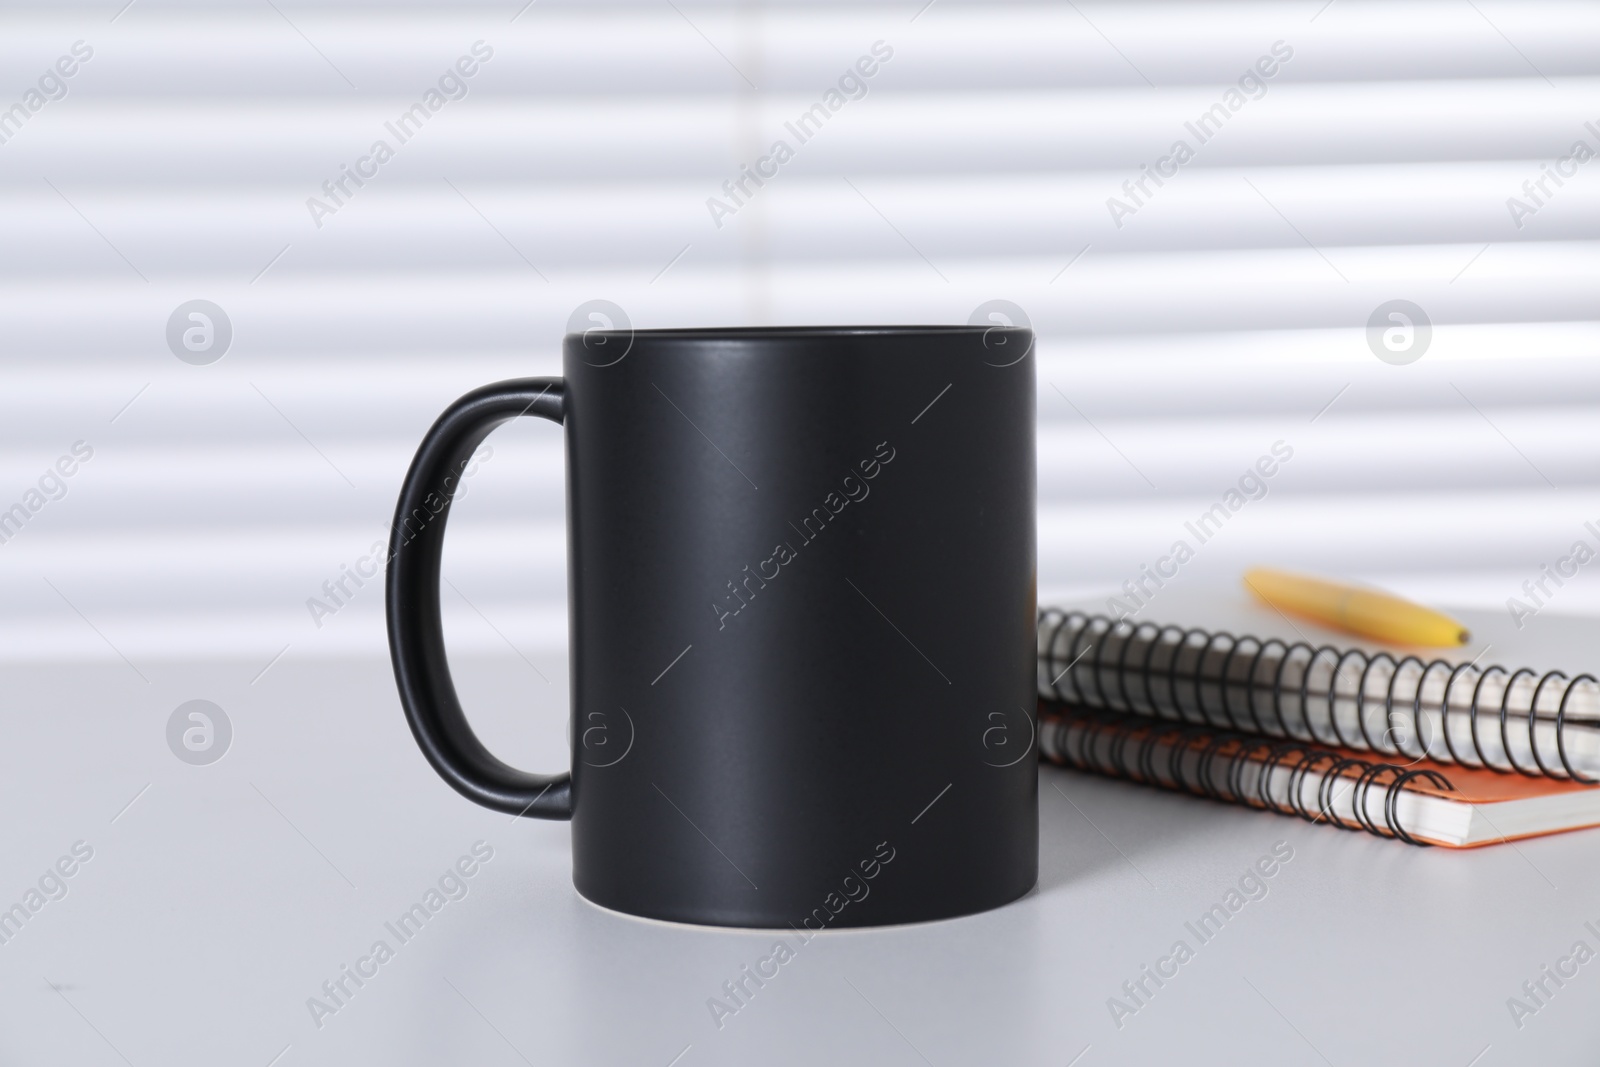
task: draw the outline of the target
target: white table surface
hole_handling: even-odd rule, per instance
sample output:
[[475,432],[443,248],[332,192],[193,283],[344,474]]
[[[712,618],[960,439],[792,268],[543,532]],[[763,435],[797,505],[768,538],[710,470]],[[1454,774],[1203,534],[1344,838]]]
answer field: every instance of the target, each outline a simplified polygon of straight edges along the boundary
[[[572,890],[567,826],[498,816],[457,797],[424,763],[403,721],[385,660],[282,661],[252,684],[260,663],[26,666],[4,669],[0,907],[10,906],[79,840],[94,853],[0,950],[0,1063],[155,1064],[641,1064],[1081,1064],[1593,1064],[1600,1055],[1600,960],[1589,962],[1518,1029],[1506,1001],[1580,940],[1599,948],[1600,831],[1587,831],[1466,852],[1421,848],[1049,768],[1041,770],[1041,879],[1035,892],[1006,908],[956,921],[817,936],[719,1028],[706,1003],[780,935],[639,922],[589,905]],[[460,691],[490,747],[531,769],[558,767],[565,747],[565,669],[555,657],[458,663]],[[181,763],[166,746],[165,724],[176,705],[200,697],[224,707],[235,729],[229,752],[208,767]],[[384,928],[479,840],[495,853],[412,941],[400,946]],[[1187,928],[1280,840],[1295,854],[1207,945]],[[383,938],[395,955],[318,1028],[306,1001]],[[1107,1002],[1182,938],[1195,953],[1119,1030]]]

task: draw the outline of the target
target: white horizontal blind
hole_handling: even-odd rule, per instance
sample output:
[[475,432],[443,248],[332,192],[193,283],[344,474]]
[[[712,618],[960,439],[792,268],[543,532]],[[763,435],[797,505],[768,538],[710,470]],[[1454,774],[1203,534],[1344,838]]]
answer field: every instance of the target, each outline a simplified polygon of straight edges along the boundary
[[[964,322],[982,301],[1012,300],[1039,330],[1040,597],[1110,592],[1184,537],[1197,549],[1180,581],[1230,581],[1248,563],[1273,562],[1371,578],[1447,603],[1499,607],[1600,518],[1600,287],[1600,164],[1575,163],[1559,187],[1543,174],[1580,140],[1600,151],[1600,7],[1579,3],[972,4],[514,3],[496,6],[136,3],[21,6],[0,14],[0,108],[24,107],[0,127],[0,508],[26,502],[46,469],[81,441],[94,452],[0,549],[0,655],[16,658],[231,656],[251,662],[382,649],[381,590],[344,580],[348,603],[317,625],[306,605],[381,540],[410,450],[439,408],[468,387],[501,377],[558,373],[557,342],[573,309],[596,297],[620,304],[637,327],[751,323]],[[559,434],[542,423],[497,432],[451,523],[446,600],[454,649],[531,653],[566,641]],[[1393,367],[1370,350],[1365,326],[1378,305],[1399,298],[1423,307],[1434,329],[1420,361]],[[193,298],[223,307],[234,335],[220,362],[189,366],[168,350],[167,318]],[[1278,443],[1293,453],[1203,546],[1187,528]],[[789,129],[878,43],[892,53],[804,144]],[[387,129],[481,41],[473,75],[445,82],[438,108],[404,143]],[[794,156],[742,205],[721,190],[781,138]],[[335,200],[323,189],[385,138],[395,151],[362,186]],[[1558,592],[1550,611],[1600,611],[1600,589],[1583,574]],[[80,41],[93,52],[67,78],[46,73]],[[1194,152],[1182,167],[1159,163],[1181,138]],[[715,224],[708,197],[738,208]]]

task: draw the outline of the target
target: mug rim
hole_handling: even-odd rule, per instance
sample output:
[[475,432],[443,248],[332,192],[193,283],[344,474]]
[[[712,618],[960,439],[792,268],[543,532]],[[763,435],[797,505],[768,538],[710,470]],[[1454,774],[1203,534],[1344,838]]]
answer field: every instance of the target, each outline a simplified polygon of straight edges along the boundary
[[621,338],[699,341],[792,339],[797,340],[866,337],[901,337],[982,335],[994,330],[1031,332],[1031,327],[967,324],[953,325],[909,324],[905,325],[830,325],[687,327],[636,329],[602,329],[566,333],[565,339],[581,339],[594,334]]

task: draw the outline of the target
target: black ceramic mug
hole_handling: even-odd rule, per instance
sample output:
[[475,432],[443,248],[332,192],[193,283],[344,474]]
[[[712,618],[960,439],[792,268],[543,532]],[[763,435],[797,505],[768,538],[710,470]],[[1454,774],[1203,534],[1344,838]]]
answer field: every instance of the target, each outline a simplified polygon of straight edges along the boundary
[[[972,326],[593,331],[564,338],[564,377],[516,379],[479,388],[453,403],[428,431],[404,480],[392,533],[387,581],[388,634],[401,701],[421,751],[447,782],[470,799],[501,812],[572,821],[575,888],[591,902],[634,915],[712,925],[829,928],[930,920],[993,908],[1023,895],[1036,883],[1034,363],[1030,330]],[[566,427],[572,771],[549,777],[511,768],[487,751],[465,722],[448,670],[440,619],[440,558],[449,504],[470,456],[493,427],[520,415],[537,415]]]

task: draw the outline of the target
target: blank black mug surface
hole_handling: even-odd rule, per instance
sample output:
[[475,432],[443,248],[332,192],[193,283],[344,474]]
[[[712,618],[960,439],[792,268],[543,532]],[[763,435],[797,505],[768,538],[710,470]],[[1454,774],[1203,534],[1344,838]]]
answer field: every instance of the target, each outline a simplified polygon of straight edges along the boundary
[[[1027,893],[1037,879],[1034,364],[1029,330],[978,326],[593,331],[564,339],[564,377],[503,381],[462,396],[429,430],[405,479],[392,531],[386,607],[393,664],[406,717],[427,760],[461,794],[504,813],[572,820],[575,888],[591,902],[632,915],[714,925],[822,929],[932,920],[996,907]],[[450,680],[440,625],[440,556],[450,501],[472,453],[493,427],[524,414],[562,423],[566,437],[572,744],[571,774],[541,775],[510,768],[471,733]]]

